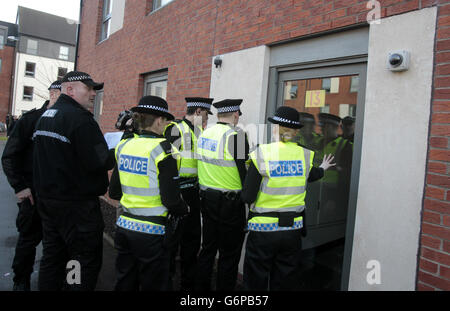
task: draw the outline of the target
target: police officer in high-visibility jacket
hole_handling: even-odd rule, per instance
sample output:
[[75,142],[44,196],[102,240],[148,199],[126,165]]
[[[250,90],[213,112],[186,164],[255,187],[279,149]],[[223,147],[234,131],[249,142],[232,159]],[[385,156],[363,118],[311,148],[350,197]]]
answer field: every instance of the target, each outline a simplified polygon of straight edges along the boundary
[[175,259],[179,247],[180,250],[180,260],[181,276],[180,285],[182,290],[192,290],[194,286],[197,258],[200,247],[201,236],[200,200],[199,195],[196,150],[198,138],[207,124],[209,114],[212,114],[210,110],[213,98],[189,97],[184,100],[186,100],[187,112],[185,117],[181,120],[172,121],[167,127],[164,134],[167,139],[180,151],[181,161],[179,172],[181,192],[183,199],[189,207],[189,214],[179,222],[179,227],[175,235],[173,240],[171,262],[171,274],[175,273]]
[[216,290],[234,290],[236,283],[239,263],[244,236],[245,222],[245,206],[240,199],[240,193],[245,179],[246,171],[245,162],[248,158],[248,144],[245,133],[236,126],[239,120],[241,100],[234,100],[228,99],[212,104],[217,109],[218,117],[217,124],[205,130],[199,138],[197,147],[198,159],[198,171],[201,201],[201,208],[203,223],[202,248],[199,256],[196,290],[210,290],[212,271],[217,251],[219,252]]
[[[164,242],[168,212],[174,215],[181,216],[186,214],[188,210],[181,197],[179,189],[177,161],[173,156],[177,152],[172,146],[162,135],[168,121],[175,118],[169,113],[167,104],[164,99],[154,96],[144,96],[140,101],[137,107],[132,108],[133,118],[138,129],[138,136],[122,140],[115,149],[117,164],[115,170],[119,170],[119,178],[122,194],[110,193],[111,197],[119,198],[121,194],[120,204],[124,213],[118,218],[115,239],[115,246],[118,252],[116,263],[116,273],[117,277],[116,290],[170,290],[169,275],[169,251]],[[112,186],[119,180],[111,180]]]
[[322,177],[325,170],[331,166],[332,156],[327,155],[318,169],[313,166],[314,152],[299,145],[293,141],[302,125],[299,121],[299,114],[294,108],[286,107],[279,107],[276,112],[275,116],[267,118],[271,122],[279,125],[279,141],[268,144],[259,145],[250,155],[251,163],[242,193],[243,202],[254,205],[250,208],[248,224],[249,235],[247,239],[244,266],[244,287],[248,290],[294,290],[297,282],[296,276],[301,250],[301,239],[305,206],[306,184]]

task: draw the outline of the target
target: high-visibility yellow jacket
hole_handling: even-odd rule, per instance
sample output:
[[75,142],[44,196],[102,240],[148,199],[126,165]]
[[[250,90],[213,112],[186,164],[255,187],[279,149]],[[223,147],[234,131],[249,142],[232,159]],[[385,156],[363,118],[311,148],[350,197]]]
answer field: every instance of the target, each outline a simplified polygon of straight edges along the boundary
[[262,231],[275,231],[302,228],[302,216],[294,217],[294,226],[291,228],[282,227],[278,226],[278,217],[257,216],[258,213],[289,212],[301,213],[305,207],[306,184],[311,169],[313,165],[314,152],[308,149],[303,148],[292,142],[275,142],[268,144],[260,145],[257,149],[250,154],[250,158],[262,177],[260,188],[254,206],[250,209],[255,216],[249,220],[249,230]]

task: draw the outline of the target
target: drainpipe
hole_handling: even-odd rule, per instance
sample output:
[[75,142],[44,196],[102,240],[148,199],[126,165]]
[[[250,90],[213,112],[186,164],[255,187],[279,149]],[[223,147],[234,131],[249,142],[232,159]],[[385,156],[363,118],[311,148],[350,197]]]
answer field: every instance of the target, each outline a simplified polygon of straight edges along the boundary
[[82,11],[83,4],[83,0],[80,0],[79,20],[79,21],[77,25],[77,33],[76,46],[75,57],[74,70],[77,70],[78,58],[79,41],[81,25]]
[[9,38],[7,39],[13,41],[14,41],[13,63],[12,67],[11,74],[9,101],[8,113],[12,116],[14,115],[15,107],[16,84],[17,68],[15,67],[19,65],[19,60],[16,61],[20,56],[19,52],[18,54],[17,44],[18,46],[19,36],[17,32],[17,36]]

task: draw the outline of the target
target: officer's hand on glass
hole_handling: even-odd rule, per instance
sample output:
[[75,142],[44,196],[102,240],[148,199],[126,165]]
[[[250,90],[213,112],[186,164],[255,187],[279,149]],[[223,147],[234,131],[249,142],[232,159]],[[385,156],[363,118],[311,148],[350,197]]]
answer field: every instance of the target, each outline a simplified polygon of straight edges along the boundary
[[319,167],[324,169],[324,171],[325,171],[331,167],[334,166],[336,166],[336,163],[330,163],[334,160],[334,156],[331,154],[327,154],[329,155],[325,155],[321,164]]

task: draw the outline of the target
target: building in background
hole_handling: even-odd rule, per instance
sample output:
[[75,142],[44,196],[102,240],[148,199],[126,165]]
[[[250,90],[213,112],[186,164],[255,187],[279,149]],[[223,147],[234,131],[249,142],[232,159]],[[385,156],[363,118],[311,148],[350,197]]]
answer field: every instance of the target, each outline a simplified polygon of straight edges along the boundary
[[[119,112],[134,106],[143,95],[157,95],[166,98],[172,113],[179,117],[185,114],[185,97],[243,98],[241,123],[257,143],[251,125],[264,124],[279,106],[288,105],[314,115],[318,124],[317,113],[324,112],[356,118],[354,141],[348,165],[308,191],[307,214],[308,236],[303,242],[302,277],[299,281],[303,289],[395,290],[450,290],[450,193],[449,172],[450,52],[450,0],[400,0],[378,1],[344,0],[319,1],[293,0],[270,1],[260,0],[236,1],[139,0],[82,0],[77,69],[89,72],[96,81],[104,81],[104,89],[98,94],[95,112],[103,131],[112,131]],[[390,71],[389,53],[409,51],[410,63],[407,71]],[[325,132],[317,125],[313,130],[321,136]]]
[[76,21],[27,8],[19,6],[17,14],[18,40],[15,58],[15,69],[11,111],[13,115],[18,116],[31,109],[41,107],[44,101],[48,99],[48,86],[54,81],[63,77],[67,72],[72,71],[74,67],[77,25]]
[[6,114],[10,113],[10,106],[12,98],[13,72],[14,72],[14,56],[17,37],[17,25],[10,23],[0,21],[0,122],[5,123]]

